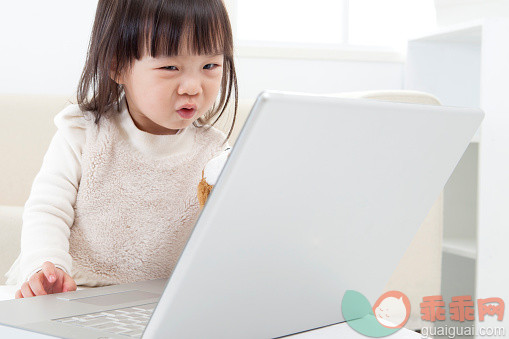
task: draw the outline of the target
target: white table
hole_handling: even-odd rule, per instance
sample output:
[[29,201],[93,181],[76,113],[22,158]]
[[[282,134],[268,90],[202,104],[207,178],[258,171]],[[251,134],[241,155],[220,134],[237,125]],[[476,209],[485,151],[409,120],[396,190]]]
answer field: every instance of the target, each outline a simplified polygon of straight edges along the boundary
[[[302,333],[289,336],[286,338],[295,339],[332,339],[330,338],[339,339],[337,338],[346,339],[366,339],[367,337],[360,334],[348,326],[347,322],[342,324],[333,325]],[[420,334],[404,328],[397,332],[384,338],[399,339],[420,339],[424,338]],[[0,285],[0,301],[3,300],[14,299],[14,297],[16,290],[14,285]],[[79,286],[77,290],[87,289]],[[44,337],[48,336],[41,336]]]

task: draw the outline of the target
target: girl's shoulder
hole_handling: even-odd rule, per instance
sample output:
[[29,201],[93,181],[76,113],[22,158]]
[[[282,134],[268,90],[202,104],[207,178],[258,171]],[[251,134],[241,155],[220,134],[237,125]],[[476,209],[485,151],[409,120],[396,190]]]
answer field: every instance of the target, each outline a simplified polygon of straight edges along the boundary
[[64,129],[86,129],[87,125],[91,122],[91,114],[88,112],[84,112],[80,109],[78,104],[72,104],[67,106],[54,117],[54,122],[56,126],[59,130]]
[[76,152],[77,154],[81,154],[82,148],[86,140],[86,131],[89,126],[94,123],[91,114],[81,111],[78,104],[72,104],[67,106],[54,117],[54,123],[58,130],[57,133],[61,134],[64,138]]
[[224,132],[217,128],[213,126],[209,125],[205,125],[202,127],[196,128],[197,134],[199,138],[204,144],[211,145],[215,146],[216,151],[221,151],[225,149],[230,148],[228,141],[226,140],[227,136]]

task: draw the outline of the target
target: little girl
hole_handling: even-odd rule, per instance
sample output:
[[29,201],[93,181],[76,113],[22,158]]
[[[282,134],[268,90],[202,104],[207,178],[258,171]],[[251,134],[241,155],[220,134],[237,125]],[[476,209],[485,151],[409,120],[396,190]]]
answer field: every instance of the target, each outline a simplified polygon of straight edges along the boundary
[[[16,298],[76,290],[77,285],[100,286],[169,277],[196,221],[199,211],[197,188],[204,167],[208,161],[228,148],[227,140],[232,130],[237,108],[237,83],[233,57],[233,41],[229,18],[222,0],[99,0],[86,63],[78,86],[77,105],[69,105],[53,119],[58,129],[51,142],[24,209],[20,254],[7,274],[9,284],[17,284]],[[225,111],[233,90],[235,105],[232,125],[227,136],[212,126]]]

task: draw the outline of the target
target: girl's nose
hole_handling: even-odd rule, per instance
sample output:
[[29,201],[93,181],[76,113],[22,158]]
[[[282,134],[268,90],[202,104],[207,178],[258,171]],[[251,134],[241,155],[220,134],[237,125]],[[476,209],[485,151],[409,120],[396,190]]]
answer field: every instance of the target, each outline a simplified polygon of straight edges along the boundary
[[178,89],[178,94],[181,95],[187,94],[188,95],[195,95],[200,93],[201,91],[201,85],[199,79],[195,78],[185,78],[187,79],[182,79]]

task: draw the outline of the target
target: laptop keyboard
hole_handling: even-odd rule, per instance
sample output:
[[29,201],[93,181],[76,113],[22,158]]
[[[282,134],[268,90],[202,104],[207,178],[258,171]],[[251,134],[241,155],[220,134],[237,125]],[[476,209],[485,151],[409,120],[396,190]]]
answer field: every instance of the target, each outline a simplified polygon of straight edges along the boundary
[[107,332],[133,337],[141,337],[143,331],[147,325],[151,315],[156,307],[157,303],[150,303],[152,304],[139,305],[131,307],[81,315],[63,318],[53,319],[53,321],[56,321],[77,326],[91,328]]

